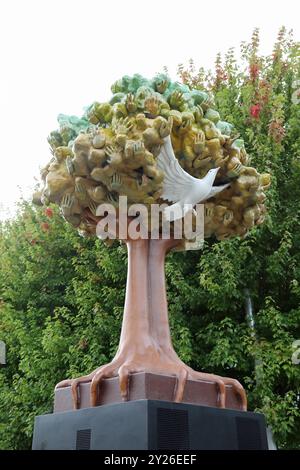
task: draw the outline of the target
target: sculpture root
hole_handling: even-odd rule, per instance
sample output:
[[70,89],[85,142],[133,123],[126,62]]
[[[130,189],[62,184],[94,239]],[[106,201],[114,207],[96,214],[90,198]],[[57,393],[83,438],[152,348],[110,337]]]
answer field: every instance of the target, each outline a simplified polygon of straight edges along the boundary
[[247,399],[245,391],[242,385],[235,379],[218,376],[218,375],[195,371],[186,365],[178,358],[172,361],[168,358],[153,368],[153,361],[149,369],[145,364],[145,357],[142,364],[139,358],[127,360],[123,357],[119,356],[114,359],[109,363],[94,370],[91,374],[74,379],[64,380],[56,385],[56,389],[67,387],[71,387],[74,409],[80,408],[80,384],[91,382],[91,386],[90,391],[91,395],[90,399],[92,407],[100,404],[101,400],[101,384],[103,380],[108,378],[119,377],[120,393],[123,401],[129,401],[129,391],[130,375],[139,372],[148,372],[174,376],[176,377],[176,383],[173,397],[173,401],[178,403],[183,400],[184,393],[187,380],[203,380],[209,382],[215,383],[218,393],[216,406],[220,408],[225,408],[226,396],[226,385],[231,386],[241,402],[241,407],[245,412],[247,409]]

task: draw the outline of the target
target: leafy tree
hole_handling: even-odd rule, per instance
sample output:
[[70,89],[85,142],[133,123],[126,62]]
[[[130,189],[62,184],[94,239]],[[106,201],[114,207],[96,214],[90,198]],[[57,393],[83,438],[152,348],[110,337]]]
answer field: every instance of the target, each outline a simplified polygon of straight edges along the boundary
[[[281,29],[272,56],[263,57],[258,54],[259,35],[256,29],[249,44],[242,44],[240,66],[231,50],[223,60],[218,55],[215,72],[196,71],[192,63],[189,67],[179,66],[179,74],[183,82],[201,90],[208,87],[214,92],[217,106],[223,118],[234,124],[245,140],[247,149],[259,171],[269,171],[272,175],[272,185],[268,192],[268,214],[266,222],[258,228],[254,228],[246,238],[206,243],[202,252],[173,253],[167,258],[166,273],[168,282],[170,322],[175,347],[181,358],[196,369],[238,378],[247,388],[250,409],[263,412],[272,428],[278,445],[283,448],[300,448],[299,428],[300,424],[300,365],[292,364],[293,342],[300,338],[300,127],[300,106],[296,82],[300,78],[299,45],[293,41],[291,34]],[[109,248],[96,239],[84,239],[63,221],[56,208],[38,209],[24,202],[16,219],[2,225],[0,235],[0,335],[7,345],[7,367],[0,370],[0,449],[30,449],[34,416],[51,411],[54,385],[64,377],[81,375],[112,358],[117,347],[122,315],[126,274],[126,250],[119,242]],[[256,338],[245,321],[244,307],[245,287],[250,290],[255,306]]]

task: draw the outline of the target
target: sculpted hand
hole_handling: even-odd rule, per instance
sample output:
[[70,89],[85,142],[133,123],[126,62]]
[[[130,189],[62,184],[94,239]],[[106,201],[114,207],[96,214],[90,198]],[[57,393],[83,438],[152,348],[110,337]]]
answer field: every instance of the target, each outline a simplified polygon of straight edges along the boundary
[[177,109],[181,108],[185,104],[185,100],[182,92],[178,90],[175,90],[171,95],[170,99],[170,103],[171,107]]
[[119,200],[117,194],[113,193],[108,193],[107,198],[107,199],[113,206],[118,207],[119,205]]
[[225,165],[225,163],[229,160],[230,156],[228,154],[227,156],[223,154],[219,153],[217,155],[213,157],[213,161],[214,160],[216,165],[221,167]]
[[197,123],[201,123],[200,122],[204,115],[203,109],[202,109],[201,105],[197,105],[194,110],[194,114],[195,120]]
[[159,130],[160,137],[163,138],[167,137],[171,132],[173,124],[173,120],[171,116],[170,118],[169,116],[168,121],[164,121],[162,122],[160,127]]
[[163,94],[166,90],[168,85],[168,81],[165,79],[161,80],[160,80],[156,82],[156,89],[159,93]]
[[145,99],[144,110],[145,114],[148,114],[152,116],[158,116],[159,114],[160,107],[160,103],[158,99],[154,96],[150,97]]
[[85,200],[87,196],[87,192],[85,186],[79,181],[75,181],[75,189],[77,198],[81,201],[83,201]]
[[122,178],[119,174],[115,173],[114,174],[111,178],[110,183],[110,189],[113,190],[119,190],[122,186]]
[[69,193],[68,193],[64,195],[61,202],[61,208],[64,215],[70,214],[71,213],[71,209],[73,205],[75,199],[74,196]]
[[75,171],[74,163],[73,162],[71,157],[69,156],[68,156],[65,161],[68,173],[71,175],[73,175]]
[[229,225],[232,221],[234,217],[233,211],[229,210],[227,210],[224,215],[223,218],[223,222],[225,226]]
[[91,200],[88,205],[88,207],[92,214],[95,216],[97,211],[98,204],[94,201]]
[[122,134],[126,135],[131,131],[133,127],[133,123],[131,121],[128,117],[124,118],[120,118],[116,123],[115,126],[115,130],[116,134]]
[[138,141],[133,144],[133,152],[135,156],[140,156],[144,154],[146,150],[145,147],[144,142],[142,141]]
[[205,135],[203,131],[199,131],[194,138],[194,142],[193,147],[194,151],[196,154],[200,154],[203,150],[205,146]]
[[180,127],[182,131],[183,130],[186,131],[190,129],[192,127],[193,121],[192,117],[183,117],[182,123]]
[[112,145],[111,146],[107,146],[105,150],[106,155],[109,157],[109,163],[113,165],[119,165],[122,161],[122,156],[119,149],[116,147]]
[[135,102],[135,98],[133,94],[129,93],[126,98],[126,103],[125,101],[126,108],[129,113],[133,113],[137,110],[137,106]]

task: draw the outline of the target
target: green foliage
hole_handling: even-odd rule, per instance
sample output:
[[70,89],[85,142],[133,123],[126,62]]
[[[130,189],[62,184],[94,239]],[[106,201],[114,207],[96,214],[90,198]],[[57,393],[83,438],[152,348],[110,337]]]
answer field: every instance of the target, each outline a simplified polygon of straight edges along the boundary
[[[237,378],[245,385],[249,399],[249,409],[263,411],[272,428],[278,445],[283,448],[300,448],[300,365],[292,364],[293,342],[300,338],[300,126],[300,105],[292,101],[294,81],[300,78],[299,47],[283,29],[269,58],[258,55],[259,35],[255,30],[251,43],[242,45],[242,65],[238,66],[231,50],[224,59],[217,57],[215,74],[192,70],[193,66],[180,68],[181,79],[195,88],[209,88],[214,92],[217,106],[225,120],[235,123],[258,170],[271,171],[273,184],[268,192],[268,216],[265,224],[252,230],[247,238],[206,244],[202,252],[175,253],[168,256],[166,265],[171,329],[175,347],[181,358],[197,369]],[[51,411],[54,385],[63,378],[81,375],[110,360],[116,351],[121,325],[126,279],[126,250],[118,242],[110,249],[96,239],[81,238],[62,218],[55,207],[45,210],[24,203],[16,219],[0,228],[0,339],[7,343],[7,367],[0,370],[0,449],[25,449],[30,447],[34,416]],[[250,289],[254,303],[256,327],[256,338],[246,324],[244,309],[244,288]]]

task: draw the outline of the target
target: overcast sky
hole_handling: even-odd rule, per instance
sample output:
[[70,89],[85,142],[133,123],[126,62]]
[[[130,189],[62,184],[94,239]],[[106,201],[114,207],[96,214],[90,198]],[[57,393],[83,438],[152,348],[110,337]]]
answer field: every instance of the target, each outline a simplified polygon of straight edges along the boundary
[[21,191],[27,198],[34,184],[34,177],[38,177],[40,167],[49,160],[47,134],[57,126],[56,117],[58,113],[81,115],[83,107],[96,100],[107,100],[110,96],[110,85],[125,74],[140,73],[151,78],[166,65],[174,79],[178,63],[186,63],[192,57],[198,66],[212,67],[217,53],[222,52],[233,46],[238,49],[241,41],[250,39],[254,26],[261,29],[261,52],[269,54],[281,24],[294,31],[296,40],[300,40],[300,9],[296,0],[273,1],[259,0],[240,1],[236,0],[211,1],[187,0],[23,0],[0,0],[0,138],[0,218],[14,212],[14,204],[20,197]]

